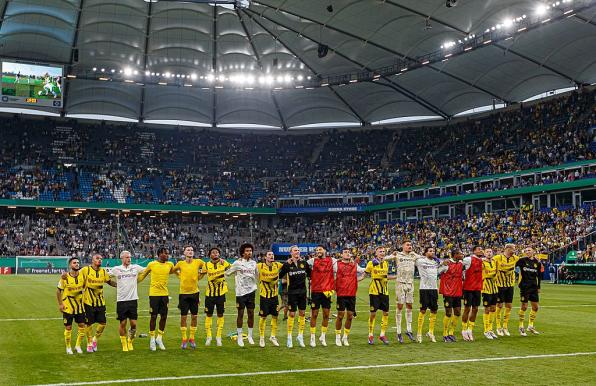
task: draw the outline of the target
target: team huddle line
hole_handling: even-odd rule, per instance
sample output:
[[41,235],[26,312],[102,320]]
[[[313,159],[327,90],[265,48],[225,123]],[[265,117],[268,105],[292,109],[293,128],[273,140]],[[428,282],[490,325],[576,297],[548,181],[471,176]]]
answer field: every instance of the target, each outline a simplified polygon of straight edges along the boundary
[[[81,345],[86,338],[88,353],[97,351],[97,343],[106,327],[106,307],[103,292],[104,283],[117,288],[116,308],[122,351],[131,351],[136,334],[138,314],[138,283],[151,276],[149,294],[150,316],[149,328],[150,350],[165,349],[163,338],[168,315],[169,297],[168,285],[170,275],[175,274],[180,280],[179,297],[181,349],[196,348],[196,336],[200,298],[198,283],[206,275],[207,282],[204,300],[205,323],[205,346],[212,345],[214,312],[216,316],[215,342],[218,347],[222,345],[226,296],[228,289],[227,278],[235,275],[237,345],[256,344],[253,337],[255,301],[257,290],[260,297],[259,312],[259,347],[265,347],[267,318],[271,315],[269,343],[279,347],[277,336],[279,310],[287,309],[287,348],[294,346],[293,332],[296,319],[298,326],[296,341],[300,347],[305,347],[304,335],[307,303],[310,302],[310,347],[326,346],[332,298],[336,296],[335,342],[337,346],[349,346],[349,336],[356,309],[356,297],[359,281],[370,276],[369,295],[368,343],[373,346],[377,311],[382,312],[379,339],[385,345],[389,344],[387,333],[389,317],[389,280],[395,280],[397,305],[395,316],[398,342],[404,343],[404,334],[410,341],[422,343],[426,311],[430,313],[426,339],[436,343],[435,332],[439,294],[443,295],[444,309],[442,340],[446,343],[456,342],[455,332],[461,319],[461,333],[463,340],[472,341],[479,305],[483,303],[484,337],[491,340],[510,335],[509,326],[517,269],[520,295],[519,335],[539,334],[534,325],[538,309],[542,266],[531,247],[524,248],[524,258],[514,254],[514,244],[505,245],[503,253],[494,255],[492,249],[473,246],[472,255],[467,257],[458,249],[452,250],[449,259],[437,260],[434,247],[426,247],[422,255],[414,252],[411,241],[405,241],[401,249],[388,255],[385,247],[377,246],[374,258],[363,268],[358,265],[348,248],[344,248],[339,259],[331,258],[322,244],[316,247],[314,257],[304,260],[297,245],[290,248],[290,258],[284,263],[276,262],[273,252],[267,252],[262,262],[254,261],[252,244],[241,244],[239,257],[232,265],[223,259],[218,248],[210,248],[208,263],[194,257],[193,246],[184,246],[184,259],[174,264],[168,260],[170,252],[165,248],[159,248],[157,259],[144,267],[131,263],[131,252],[123,251],[120,255],[122,264],[109,270],[101,267],[102,257],[97,254],[92,257],[91,265],[81,268],[79,258],[69,258],[69,271],[62,274],[58,283],[57,296],[58,306],[63,315],[66,352],[72,354],[72,323],[78,324],[75,352],[82,353]],[[418,327],[414,338],[412,326],[414,295],[414,275],[416,268],[420,275]],[[320,335],[317,340],[317,319],[322,308]],[[389,260],[395,262],[396,274],[389,274]],[[527,328],[524,321],[529,302],[531,306]],[[405,307],[406,329],[402,331],[403,311]],[[247,334],[243,328],[245,310],[247,315]],[[281,292],[282,304],[278,303]]]

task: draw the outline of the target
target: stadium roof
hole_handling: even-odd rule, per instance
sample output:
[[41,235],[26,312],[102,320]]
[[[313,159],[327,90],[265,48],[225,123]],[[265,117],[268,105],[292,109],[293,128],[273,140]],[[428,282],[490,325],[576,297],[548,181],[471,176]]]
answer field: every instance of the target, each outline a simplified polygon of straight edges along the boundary
[[69,115],[106,115],[147,121],[185,121],[204,126],[292,129],[327,124],[351,126],[413,119],[446,118],[481,106],[522,101],[542,92],[596,82],[596,1],[563,1],[551,2],[508,0],[477,1],[461,0],[455,7],[446,7],[446,0],[265,0],[239,1],[237,7],[207,4],[203,1],[139,0],[0,0],[2,23],[0,29],[0,57],[63,64],[69,77],[66,88],[65,113]]

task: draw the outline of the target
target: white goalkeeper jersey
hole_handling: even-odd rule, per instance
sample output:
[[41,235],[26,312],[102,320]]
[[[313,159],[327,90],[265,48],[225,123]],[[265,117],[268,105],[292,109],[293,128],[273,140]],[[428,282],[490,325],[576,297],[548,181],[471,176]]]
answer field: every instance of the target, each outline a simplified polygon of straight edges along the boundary
[[439,262],[434,259],[424,258],[422,259],[418,259],[415,264],[418,270],[420,277],[420,289],[423,290],[438,290],[437,279],[439,271]]
[[136,264],[132,264],[127,267],[120,265],[107,270],[110,276],[115,278],[117,283],[117,302],[136,300],[139,298],[137,288],[138,288],[137,279],[138,276],[145,268]]
[[398,283],[413,284],[416,260],[424,257],[413,252],[407,254],[402,252],[397,252],[393,254],[396,264],[396,280]]
[[225,275],[227,276],[235,274],[235,292],[237,297],[246,295],[256,291],[258,287],[258,281],[259,275],[256,261],[252,260],[246,260],[242,258],[238,258],[226,272]]

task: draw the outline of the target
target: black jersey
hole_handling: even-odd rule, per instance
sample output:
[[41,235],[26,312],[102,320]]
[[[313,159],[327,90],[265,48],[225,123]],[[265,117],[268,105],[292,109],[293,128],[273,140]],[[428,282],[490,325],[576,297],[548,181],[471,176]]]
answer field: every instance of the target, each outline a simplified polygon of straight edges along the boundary
[[521,257],[515,265],[520,269],[518,284],[520,289],[526,289],[528,290],[539,289],[540,287],[542,272],[542,266],[541,262],[536,259],[531,259],[527,257]]
[[284,263],[279,273],[279,277],[283,279],[287,274],[288,295],[297,294],[306,294],[307,288],[306,284],[306,280],[311,274],[311,269],[309,265],[304,260],[299,260],[297,263],[289,262]]

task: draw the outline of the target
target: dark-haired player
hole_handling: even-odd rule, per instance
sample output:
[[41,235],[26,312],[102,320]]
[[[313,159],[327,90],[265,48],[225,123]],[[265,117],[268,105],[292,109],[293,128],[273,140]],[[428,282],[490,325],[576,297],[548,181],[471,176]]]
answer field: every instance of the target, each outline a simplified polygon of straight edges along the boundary
[[205,270],[207,274],[207,286],[205,300],[205,311],[206,315],[205,322],[205,326],[206,336],[205,345],[210,346],[212,339],[212,317],[215,309],[217,313],[217,319],[216,342],[217,346],[222,346],[222,335],[224,324],[225,303],[226,299],[225,295],[228,291],[225,273],[231,266],[226,260],[220,257],[221,255],[219,248],[214,247],[209,250],[209,256],[210,260],[205,265]]
[[279,346],[276,335],[277,331],[279,308],[278,310],[279,302],[278,296],[279,288],[278,282],[279,280],[279,273],[283,264],[279,262],[274,261],[275,257],[273,251],[268,251],[265,256],[263,262],[257,264],[259,276],[260,310],[259,314],[260,318],[259,323],[259,343],[260,347],[265,347],[265,331],[267,316],[271,315],[271,329],[270,342],[277,347]]
[[[338,311],[335,328],[336,336],[336,346],[349,346],[348,340],[351,328],[352,320],[356,311],[356,297],[358,281],[363,279],[364,275],[358,276],[365,273],[365,269],[361,267],[353,260],[351,252],[349,248],[343,248],[341,258],[338,262],[337,260],[336,280],[337,302],[337,309]],[[347,314],[342,337],[341,333],[343,318]]]
[[459,249],[454,249],[451,253],[451,258],[444,260],[439,270],[440,277],[440,288],[439,292],[443,295],[444,302],[445,314],[443,321],[443,341],[447,343],[456,341],[455,336],[455,331],[461,312],[461,299],[463,292],[463,282],[462,278],[463,272],[463,266],[462,262],[463,254]]
[[80,272],[80,262],[78,258],[73,257],[68,260],[69,271],[64,279],[61,277],[58,283],[56,295],[59,309],[63,316],[63,322],[65,327],[64,336],[66,347],[66,354],[73,355],[71,344],[72,332],[72,326],[73,320],[77,323],[78,329],[77,339],[75,345],[75,349],[77,353],[82,354],[83,352],[80,346],[86,330],[83,302],[84,281]]
[[246,243],[239,247],[240,258],[236,260],[226,272],[226,276],[235,274],[235,288],[237,312],[237,342],[240,347],[244,347],[243,332],[243,322],[244,310],[247,309],[247,322],[248,328],[247,339],[249,344],[254,345],[253,333],[254,321],[255,297],[258,284],[258,278],[259,276],[256,262],[253,258],[253,245]]
[[484,253],[482,247],[478,246],[474,246],[472,250],[473,254],[463,259],[462,263],[464,267],[465,275],[463,283],[463,292],[464,308],[462,316],[462,336],[465,341],[474,341],[473,332],[477,315],[478,309],[480,305],[483,282],[482,269],[483,271],[483,257]]
[[323,317],[319,341],[322,346],[327,346],[326,341],[326,334],[328,327],[330,313],[331,301],[335,288],[335,282],[334,273],[337,268],[337,261],[326,254],[326,248],[319,244],[315,249],[315,257],[308,260],[308,263],[312,270],[310,279],[311,291],[311,309],[310,332],[310,347],[316,347],[316,325],[319,309],[322,308],[323,312]]
[[539,296],[541,284],[542,268],[542,264],[535,256],[535,251],[530,246],[524,250],[525,256],[519,259],[515,266],[519,268],[519,282],[521,306],[519,313],[519,331],[521,336],[527,336],[524,326],[525,318],[525,313],[528,307],[528,300],[531,304],[531,310],[529,315],[529,319],[527,331],[537,335],[540,333],[535,329],[534,324],[539,307]]
[[[149,328],[150,344],[150,351],[156,351],[156,345],[162,350],[165,350],[163,339],[168,312],[169,294],[168,287],[169,275],[174,272],[174,264],[168,261],[169,252],[167,248],[162,247],[157,250],[158,259],[149,263],[145,269],[139,276],[139,281],[141,281],[149,274],[151,274],[151,279],[149,292],[150,314],[150,324]],[[158,333],[156,338],[155,330],[158,316],[160,316]]]

